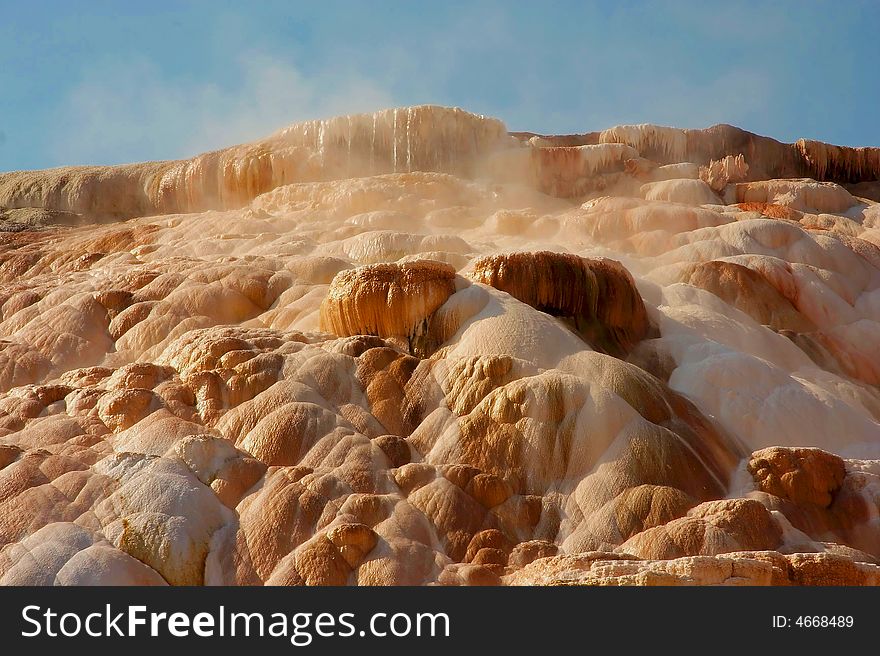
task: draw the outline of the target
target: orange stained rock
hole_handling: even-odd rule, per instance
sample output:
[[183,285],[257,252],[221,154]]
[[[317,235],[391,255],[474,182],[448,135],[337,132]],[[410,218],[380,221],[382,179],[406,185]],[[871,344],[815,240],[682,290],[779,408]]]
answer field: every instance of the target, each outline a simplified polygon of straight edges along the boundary
[[589,260],[573,255],[543,251],[534,253],[514,253],[483,258],[474,263],[473,279],[506,292],[537,309],[553,315],[571,318],[577,330],[595,347],[615,355],[627,353],[634,345],[648,334],[650,324],[641,298],[629,273],[619,262],[605,259]]
[[333,280],[327,297],[321,305],[321,323],[324,328],[340,336],[357,335],[376,335],[382,337],[403,337],[411,343],[426,327],[430,315],[442,305],[455,290],[455,270],[449,265],[431,261],[415,261],[402,264],[378,264],[340,272]]

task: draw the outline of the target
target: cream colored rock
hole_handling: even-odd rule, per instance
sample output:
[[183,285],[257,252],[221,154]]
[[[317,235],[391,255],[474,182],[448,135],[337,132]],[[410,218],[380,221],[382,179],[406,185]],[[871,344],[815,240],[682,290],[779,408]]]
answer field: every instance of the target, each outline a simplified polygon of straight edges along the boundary
[[844,212],[858,203],[844,188],[832,183],[809,180],[772,180],[737,184],[736,196],[737,202],[755,202],[774,203],[802,211],[835,213]]
[[712,557],[693,556],[667,560],[654,560],[622,559],[615,554],[596,552],[540,559],[503,580],[507,585],[601,585],[624,586],[737,586],[798,585],[876,586],[880,580],[880,569],[875,565],[856,563],[844,557],[830,557],[814,554],[797,554],[786,556],[772,552],[743,552]]
[[718,204],[719,198],[708,184],[701,180],[683,180],[672,179],[663,181],[645,184],[640,189],[641,194],[646,200],[665,201],[693,205]]

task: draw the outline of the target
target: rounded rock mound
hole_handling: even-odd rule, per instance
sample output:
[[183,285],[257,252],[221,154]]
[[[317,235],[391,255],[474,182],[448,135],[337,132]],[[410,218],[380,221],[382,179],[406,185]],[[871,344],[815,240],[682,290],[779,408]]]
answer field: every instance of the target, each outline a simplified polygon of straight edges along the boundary
[[503,291],[542,312],[570,320],[574,327],[595,349],[617,357],[625,356],[635,345],[649,334],[651,326],[643,301],[628,270],[619,261],[603,258],[586,259],[573,254],[540,251],[513,253],[489,256],[479,259],[474,265],[471,279]]
[[430,316],[455,292],[455,269],[447,264],[431,260],[418,260],[402,263],[380,263],[342,271],[334,277],[327,296],[320,307],[321,328],[339,336],[372,335],[384,338],[405,338],[412,353],[414,340],[427,329]]

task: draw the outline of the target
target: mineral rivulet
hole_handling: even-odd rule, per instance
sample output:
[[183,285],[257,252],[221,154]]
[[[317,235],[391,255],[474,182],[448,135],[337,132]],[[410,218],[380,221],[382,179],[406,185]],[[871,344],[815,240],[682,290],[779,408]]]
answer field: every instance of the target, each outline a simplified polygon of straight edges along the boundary
[[10,585],[92,584],[821,585],[880,584],[880,195],[880,149],[839,147],[808,141],[785,144],[724,125],[696,131],[640,124],[569,136],[509,133],[502,122],[454,109],[424,106],[297,124],[256,142],[171,162],[0,173],[0,583]]

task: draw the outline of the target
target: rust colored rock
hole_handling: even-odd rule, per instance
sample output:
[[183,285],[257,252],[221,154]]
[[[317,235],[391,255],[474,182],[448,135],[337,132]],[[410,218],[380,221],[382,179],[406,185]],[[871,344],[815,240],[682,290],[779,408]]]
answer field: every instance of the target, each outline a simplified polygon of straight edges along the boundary
[[748,469],[760,490],[791,501],[797,504],[810,504],[825,508],[830,506],[846,475],[845,465],[842,458],[818,449],[770,447],[753,453],[748,463]]
[[373,530],[363,524],[340,524],[327,532],[327,538],[339,551],[350,567],[354,569],[369,552],[377,545],[378,537]]
[[116,432],[129,428],[157,409],[162,405],[161,398],[149,390],[134,388],[108,394],[101,397],[98,407],[98,415],[109,429]]
[[0,469],[1,469],[13,463],[21,455],[22,451],[21,449],[13,445],[4,445],[0,445]]
[[514,253],[483,258],[474,263],[472,279],[506,292],[523,302],[551,315],[568,318],[589,343],[599,350],[614,355],[624,355],[649,334],[650,323],[641,297],[629,272],[617,261],[605,259],[586,259],[574,255],[542,251],[531,253]]
[[706,502],[691,509],[686,516],[636,534],[621,545],[620,551],[648,559],[668,559],[686,556],[708,555],[712,556],[737,551],[762,550],[775,550],[782,544],[782,530],[766,508],[759,501],[747,499],[730,499]]
[[772,218],[793,220],[798,221],[803,217],[803,213],[789,207],[782,205],[770,203],[752,201],[754,202],[740,202],[735,205],[744,212],[758,212],[767,217]]
[[817,586],[852,586],[875,585],[880,584],[880,566],[852,562],[849,558],[825,553],[819,554],[806,553],[804,554],[794,554],[786,558],[789,564],[789,578],[794,585]]
[[733,306],[749,315],[759,323],[769,326],[775,330],[788,330],[799,333],[815,330],[814,324],[794,307],[790,301],[786,298],[759,273],[742,265],[721,261],[713,261],[689,266],[684,270],[681,277],[682,281],[709,291]]
[[426,329],[430,315],[446,301],[455,289],[455,270],[447,264],[428,261],[416,261],[402,264],[378,264],[340,272],[333,280],[327,297],[321,305],[321,322],[325,329],[340,336],[359,335],[376,335],[380,337],[402,337],[409,342],[411,352],[413,341]]
[[394,435],[383,435],[373,439],[373,442],[381,449],[388,459],[392,468],[400,467],[410,462],[411,455],[409,445],[404,439]]

